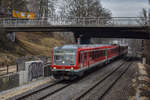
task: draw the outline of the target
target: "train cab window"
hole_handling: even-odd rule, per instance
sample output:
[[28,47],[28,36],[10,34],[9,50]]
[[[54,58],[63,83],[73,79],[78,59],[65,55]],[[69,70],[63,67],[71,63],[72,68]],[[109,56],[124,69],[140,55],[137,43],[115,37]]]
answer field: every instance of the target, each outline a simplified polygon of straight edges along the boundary
[[55,56],[55,60],[61,60],[62,57],[57,55]]
[[53,61],[55,65],[75,65],[76,54],[76,50],[72,50],[68,49],[70,50],[64,49],[58,50],[56,49],[53,54],[54,58],[54,60]]

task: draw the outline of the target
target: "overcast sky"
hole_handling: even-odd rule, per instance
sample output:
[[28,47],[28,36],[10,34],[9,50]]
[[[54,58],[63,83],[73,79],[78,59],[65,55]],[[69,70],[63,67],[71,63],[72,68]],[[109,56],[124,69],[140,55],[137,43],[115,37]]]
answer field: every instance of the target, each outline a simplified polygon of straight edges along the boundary
[[144,8],[148,9],[150,6],[149,4],[148,6],[148,0],[101,0],[101,2],[104,8],[106,8],[110,10],[111,10],[112,14],[112,16],[119,17],[134,17],[139,16],[140,11],[141,13],[142,8]]

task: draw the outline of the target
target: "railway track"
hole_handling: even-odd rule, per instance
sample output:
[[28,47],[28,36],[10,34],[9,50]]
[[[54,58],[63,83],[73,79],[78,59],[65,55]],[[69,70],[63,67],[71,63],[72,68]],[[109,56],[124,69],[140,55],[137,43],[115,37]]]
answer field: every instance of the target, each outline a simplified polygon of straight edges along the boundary
[[101,99],[109,92],[110,89],[111,91],[111,89],[119,80],[126,72],[132,64],[131,62],[127,67],[120,75],[120,76],[117,77],[107,89],[105,92],[104,90],[104,93],[98,98]]
[[63,85],[63,81],[58,81],[54,83],[52,83],[41,88],[35,91],[33,91],[30,93],[29,93],[15,97],[16,98],[10,98],[10,100],[14,99],[15,100],[23,100],[21,99],[26,100],[34,100],[32,99],[36,100],[34,99],[39,100],[40,100],[47,97],[48,96],[49,96],[59,91],[60,91],[65,88],[72,84],[73,83],[66,84],[64,83]]
[[[68,87],[74,83],[74,81],[69,83],[66,83],[62,81],[58,81],[54,83],[52,83],[41,88],[35,91],[33,91],[29,93],[22,95],[21,95],[16,98],[12,98],[15,100],[23,100],[21,99],[26,100],[42,100],[46,98],[50,97],[54,94]],[[76,97],[72,100],[79,100],[83,98],[87,93],[88,95],[88,92],[92,91],[96,86],[104,81],[114,73],[126,63],[127,62],[123,62],[120,66],[115,69],[104,77],[100,81],[95,84],[85,92],[83,93],[81,93],[81,95],[77,97]],[[106,95],[109,90],[109,89],[114,85],[110,86],[108,90],[106,90],[108,91],[103,94],[104,97]],[[118,80],[120,79],[118,77],[117,80],[115,80],[116,83],[117,81]],[[11,98],[10,100],[12,100]]]
[[124,74],[129,68],[130,67],[132,63],[130,62],[125,62],[123,63],[118,67],[114,70],[108,74],[106,75],[97,82],[83,92],[78,96],[73,98],[73,100],[82,100],[83,99],[84,100],[86,96],[98,86],[105,81],[113,74],[126,65],[127,65],[125,69],[122,71],[121,72],[119,76],[114,80],[113,80],[109,86],[104,90],[106,91],[102,91],[102,92],[98,98],[98,100],[101,100],[111,89],[118,81]]
[[[123,66],[126,62],[124,62],[120,64],[119,68],[118,67],[116,68],[110,73],[112,74],[107,75],[107,78],[112,75],[113,72],[114,73],[116,71]],[[48,97],[44,97],[40,100],[45,100],[43,99],[49,100],[50,98],[53,100],[54,98],[53,97],[51,98],[51,96],[46,96]],[[78,100],[82,99],[82,95],[81,97],[77,97],[77,98],[72,97],[72,100]],[[79,84],[80,82],[80,81],[84,80],[84,78],[78,81]],[[64,99],[64,98],[61,100],[71,100],[69,99]],[[104,81],[106,79],[101,80]],[[70,90],[69,88],[67,89]],[[60,99],[55,99],[58,100]],[[84,100],[86,100],[85,98]],[[106,78],[106,77],[105,76],[105,78]],[[71,92],[72,91],[70,91],[70,92]],[[69,97],[69,94],[68,95]],[[79,94],[78,93],[78,95],[79,95]]]
[[68,83],[70,84],[65,84],[65,85],[60,87],[54,91],[51,92],[46,94],[47,95],[41,96],[43,97],[38,98],[38,100],[42,100],[58,92],[64,89],[65,88],[69,87],[72,83]]

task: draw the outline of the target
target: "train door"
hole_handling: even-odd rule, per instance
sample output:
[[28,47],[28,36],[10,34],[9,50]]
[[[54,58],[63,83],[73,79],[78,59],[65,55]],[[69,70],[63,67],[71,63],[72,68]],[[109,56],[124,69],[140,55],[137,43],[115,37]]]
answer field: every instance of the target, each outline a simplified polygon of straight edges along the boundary
[[110,54],[110,50],[111,49],[107,48],[107,61],[109,64]]
[[83,54],[82,50],[79,54],[79,62],[80,68],[83,68]]
[[105,55],[106,57],[105,58],[107,63],[108,59],[108,51],[107,53],[108,49],[106,48]]
[[83,57],[83,65],[85,68],[88,64],[87,53],[88,52],[84,52]]
[[87,64],[86,64],[88,68],[90,64],[90,52],[87,52],[87,58],[86,56],[87,60]]
[[79,62],[80,68],[84,68],[84,67],[88,66],[88,58],[87,60],[88,56],[88,53],[86,52],[82,52],[82,50],[79,54]]

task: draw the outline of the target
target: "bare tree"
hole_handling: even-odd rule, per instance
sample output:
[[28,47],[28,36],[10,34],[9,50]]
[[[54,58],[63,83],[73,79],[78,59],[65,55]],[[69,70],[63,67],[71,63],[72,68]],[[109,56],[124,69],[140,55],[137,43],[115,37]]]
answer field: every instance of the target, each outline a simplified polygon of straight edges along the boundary
[[59,0],[48,0],[48,16],[52,16],[57,15],[55,13],[57,12],[55,12],[57,8],[56,9],[57,5],[56,5],[58,1]]
[[101,7],[103,6],[101,5],[99,0],[64,0],[64,5],[60,8],[63,10],[60,10],[61,14],[68,16],[81,17],[110,17],[111,15],[110,11],[105,9],[106,8]]
[[[108,10],[102,7],[102,6],[99,0],[64,0],[64,1],[63,5],[59,8],[62,10],[59,11],[60,15],[61,16],[68,17],[72,17],[74,18],[79,17],[83,18],[85,17],[90,19],[91,17],[92,19],[90,22],[91,23],[95,23],[96,19],[93,18],[95,18],[99,17],[103,18],[107,18],[108,20],[104,19],[99,21],[101,22],[98,23],[102,22],[103,24],[107,23],[107,22],[110,18],[111,20],[111,12]],[[89,23],[89,20],[84,22],[86,22],[87,25]],[[79,19],[78,22],[75,23],[79,23],[81,22]]]
[[57,0],[29,0],[28,3],[28,9],[32,12],[36,14],[36,17],[41,19],[42,17],[44,19],[55,14],[55,6],[54,6]]
[[150,10],[147,10],[143,8],[140,14],[140,19],[136,21],[141,25],[150,25]]
[[[140,11],[140,16],[142,18],[138,21],[140,25],[148,25],[149,27],[150,23],[150,9],[148,10],[147,10],[143,8],[141,12]],[[147,59],[147,64],[150,64],[150,52],[149,54],[150,48],[150,40],[144,40],[144,48],[143,53],[144,55]],[[149,0],[149,4],[150,2],[150,0]]]

